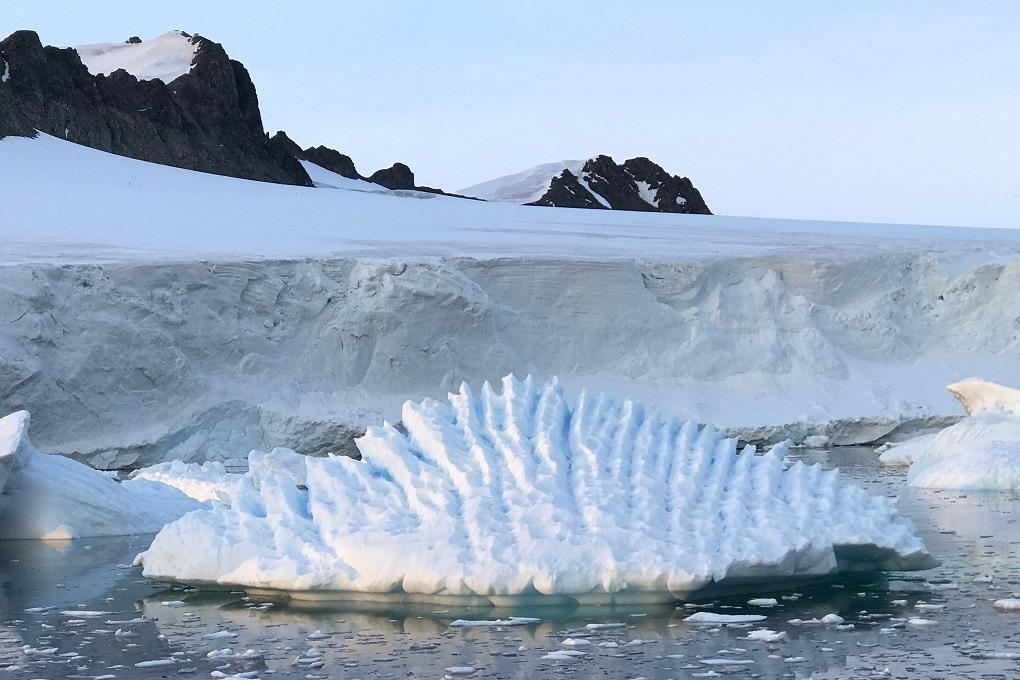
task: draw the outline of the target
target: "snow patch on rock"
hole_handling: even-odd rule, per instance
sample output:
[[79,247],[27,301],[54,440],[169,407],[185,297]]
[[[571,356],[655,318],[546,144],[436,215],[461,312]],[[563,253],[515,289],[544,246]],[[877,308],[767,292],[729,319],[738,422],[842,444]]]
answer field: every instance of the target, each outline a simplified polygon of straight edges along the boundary
[[531,203],[541,198],[549,188],[552,178],[561,174],[566,169],[578,175],[586,160],[565,160],[556,162],[542,164],[521,172],[501,177],[460,189],[456,193],[489,201],[522,204]]
[[119,69],[123,69],[140,80],[159,80],[169,83],[190,71],[198,46],[198,41],[178,31],[171,31],[142,42],[102,43],[74,46],[83,63],[93,75],[109,74]]

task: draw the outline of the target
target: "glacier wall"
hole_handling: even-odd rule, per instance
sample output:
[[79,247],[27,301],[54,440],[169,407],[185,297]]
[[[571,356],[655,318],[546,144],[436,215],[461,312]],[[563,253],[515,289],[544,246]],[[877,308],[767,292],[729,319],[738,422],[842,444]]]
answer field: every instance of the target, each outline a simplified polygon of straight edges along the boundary
[[353,452],[352,438],[383,418],[397,420],[405,398],[441,397],[465,380],[474,384],[512,372],[544,378],[559,374],[568,392],[605,389],[631,395],[672,414],[730,428],[751,439],[821,436],[840,444],[881,438],[903,422],[923,423],[963,413],[942,386],[973,374],[1020,384],[1020,261],[987,253],[937,254],[913,251],[832,257],[810,251],[800,256],[719,257],[681,262],[547,258],[317,259],[289,261],[10,265],[0,269],[0,412],[32,410],[35,441],[48,450],[71,454],[100,467],[142,466],[171,458],[197,461],[241,457],[250,449],[288,446],[305,453]]

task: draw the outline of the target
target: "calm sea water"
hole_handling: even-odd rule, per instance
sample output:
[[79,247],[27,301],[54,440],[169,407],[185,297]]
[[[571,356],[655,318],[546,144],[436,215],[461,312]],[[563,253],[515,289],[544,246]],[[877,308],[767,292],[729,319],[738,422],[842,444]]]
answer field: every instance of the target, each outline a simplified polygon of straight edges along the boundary
[[[761,591],[781,603],[772,609],[748,606],[744,597],[655,609],[530,610],[510,611],[477,610],[308,608],[247,599],[243,593],[206,593],[169,588],[146,581],[130,563],[149,538],[86,540],[64,544],[0,541],[0,678],[140,678],[179,677],[347,678],[472,677],[517,678],[572,676],[599,678],[683,678],[731,676],[754,678],[1020,678],[1020,614],[997,613],[991,602],[1020,591],[1020,498],[1007,494],[916,491],[905,487],[903,471],[881,468],[870,448],[806,452],[799,457],[840,469],[873,493],[900,497],[900,510],[914,519],[930,550],[944,562],[932,571],[871,577],[793,591]],[[689,626],[681,620],[696,610],[767,615],[765,623],[744,627]],[[496,618],[510,615],[539,617],[542,623],[517,627],[456,629],[448,626],[454,618]],[[745,639],[750,631],[763,627],[787,633],[784,639],[769,643]],[[811,620],[832,612],[846,619],[842,626],[790,623],[792,619]],[[559,649],[585,652],[573,661],[541,658]],[[584,628],[588,623],[616,623],[624,626],[591,632]],[[590,643],[572,647],[562,644],[568,637]]]

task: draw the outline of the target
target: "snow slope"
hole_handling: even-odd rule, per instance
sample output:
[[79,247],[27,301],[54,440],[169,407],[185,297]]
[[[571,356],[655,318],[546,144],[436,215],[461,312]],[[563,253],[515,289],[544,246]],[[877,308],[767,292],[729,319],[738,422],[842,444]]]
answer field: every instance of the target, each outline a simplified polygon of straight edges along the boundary
[[231,503],[197,511],[163,528],[139,559],[148,578],[288,591],[293,597],[369,599],[381,595],[440,602],[452,597],[504,606],[546,597],[594,604],[669,601],[714,588],[753,589],[765,584],[861,570],[930,568],[935,563],[889,499],[869,496],[857,487],[840,484],[839,473],[797,463],[784,466],[782,446],[761,456],[751,446],[738,455],[735,440],[726,440],[712,428],[661,416],[638,403],[585,395],[570,401],[555,380],[541,385],[505,377],[499,394],[486,383],[476,397],[465,384],[446,404],[431,400],[403,405],[405,435],[388,425],[373,427],[357,443],[363,459],[306,457],[301,464],[266,471],[254,458]]
[[978,379],[972,379],[947,386],[948,390],[961,401],[970,416],[941,431],[917,437],[897,445],[884,452],[879,459],[886,465],[910,465],[908,481],[913,487],[964,490],[1020,490],[1020,391]]
[[1020,317],[1020,231],[867,225],[528,207],[443,197],[412,201],[389,193],[305,188],[238,180],[139,162],[42,136],[0,140],[0,186],[6,188],[0,220],[0,335],[1,409],[35,409],[33,438],[47,450],[76,454],[99,466],[145,465],[171,459],[225,460],[247,450],[289,446],[311,453],[354,450],[350,440],[368,424],[398,417],[404,399],[442,395],[465,379],[478,382],[515,371],[560,377],[571,396],[582,388],[622,390],[677,416],[739,429],[748,438],[823,435],[838,443],[869,441],[887,434],[900,422],[963,415],[943,386],[970,374],[1020,385],[1020,346],[1011,321]]
[[329,192],[210,175],[116,156],[40,134],[36,139],[8,137],[0,141],[0,182],[18,190],[6,192],[0,223],[0,262],[71,262],[355,256],[536,256],[560,258],[619,258],[687,262],[724,257],[796,256],[800,259],[821,258],[829,261],[867,254],[917,252],[977,255],[972,264],[1020,252],[1020,231],[946,228],[646,213],[576,211],[479,202],[441,196],[427,201],[408,201],[394,195],[354,191]]
[[170,487],[149,481],[118,483],[103,473],[61,456],[45,454],[35,450],[28,438],[29,413],[21,411],[0,419],[0,539],[69,539],[85,537],[153,533],[165,524],[198,507],[199,503]]
[[551,179],[561,174],[564,169],[569,169],[574,175],[578,174],[586,161],[582,160],[567,160],[542,164],[521,172],[497,178],[461,189],[455,192],[462,195],[477,197],[487,201],[504,202],[519,204],[531,203],[541,198],[549,188]]
[[377,184],[363,180],[349,178],[329,170],[309,161],[299,161],[317,188],[333,188],[359,191],[382,192],[390,192],[387,188]]
[[190,71],[197,47],[196,43],[178,31],[172,31],[138,43],[100,43],[75,46],[82,62],[93,75],[109,74],[118,69],[123,69],[140,80],[161,80],[167,84]]

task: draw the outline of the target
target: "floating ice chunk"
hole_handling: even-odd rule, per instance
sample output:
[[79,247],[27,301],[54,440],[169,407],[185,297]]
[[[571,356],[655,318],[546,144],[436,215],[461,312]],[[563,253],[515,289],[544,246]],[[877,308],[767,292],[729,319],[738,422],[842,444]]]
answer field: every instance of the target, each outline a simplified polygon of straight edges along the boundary
[[787,637],[787,633],[784,631],[775,631],[768,629],[759,629],[752,631],[746,636],[743,639],[766,642],[775,642],[783,640]]
[[547,596],[593,604],[666,602],[708,589],[832,575],[843,571],[928,568],[934,564],[908,521],[898,515],[893,502],[840,483],[839,472],[784,461],[782,445],[763,455],[723,437],[713,427],[663,417],[635,402],[585,394],[569,401],[556,380],[540,386],[506,377],[501,394],[485,384],[477,396],[465,385],[445,403],[431,400],[403,405],[405,434],[390,426],[372,427],[356,442],[363,459],[295,457],[287,470],[272,468],[270,460],[249,458],[250,469],[238,483],[230,504],[198,510],[165,527],[138,560],[149,578],[286,591],[295,597],[385,597],[444,602],[454,597],[510,606]]
[[548,660],[560,660],[573,661],[587,656],[587,653],[576,650],[555,650],[542,656],[541,659]]
[[993,607],[1001,611],[1020,611],[1020,599],[1014,598],[1005,598],[997,600],[993,603]]
[[733,615],[719,614],[708,612],[699,612],[683,619],[684,623],[695,624],[712,624],[714,625],[721,624],[757,623],[767,619],[762,615]]
[[444,669],[447,674],[454,675],[469,675],[473,674],[478,671],[475,667],[469,666],[452,666]]
[[625,623],[617,623],[590,623],[585,626],[585,629],[590,631],[609,630],[626,628],[629,625]]
[[935,620],[917,617],[912,617],[907,620],[906,624],[913,626],[927,626],[934,625],[937,623]]
[[198,503],[174,489],[150,482],[120,483],[101,472],[63,456],[41,453],[32,446],[28,436],[30,416],[27,411],[20,411],[0,419],[0,539],[69,539],[82,537],[153,533],[166,523],[198,507]]
[[176,659],[169,658],[149,660],[139,662],[134,664],[135,667],[140,668],[148,668],[172,665],[178,663]]
[[213,639],[236,638],[238,634],[228,630],[223,630],[212,633],[203,634],[202,638]]
[[536,624],[541,622],[541,618],[523,617],[511,617],[507,619],[485,620],[469,620],[457,619],[450,624],[451,627],[486,627],[509,626],[519,626]]
[[580,646],[587,646],[591,645],[591,641],[583,638],[567,638],[562,640],[560,644],[567,646],[575,647]]
[[888,464],[909,464],[908,481],[914,487],[965,490],[1020,490],[1020,391],[981,381],[973,380],[948,386],[950,391],[957,396],[971,415],[956,424],[937,433],[924,435],[892,447],[879,457],[882,462]]
[[773,598],[754,598],[749,600],[748,601],[748,605],[752,606],[765,607],[774,607],[778,605],[778,601]]
[[831,613],[826,615],[821,618],[821,623],[829,625],[839,625],[844,623],[845,619],[837,614]]

